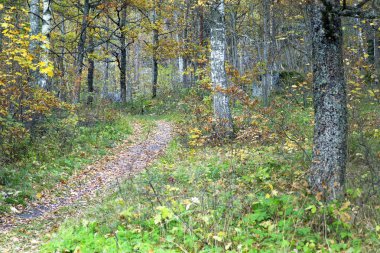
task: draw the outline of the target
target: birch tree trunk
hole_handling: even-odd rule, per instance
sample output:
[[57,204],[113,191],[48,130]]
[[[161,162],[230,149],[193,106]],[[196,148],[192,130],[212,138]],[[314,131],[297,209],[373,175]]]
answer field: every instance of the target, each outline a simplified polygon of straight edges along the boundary
[[315,0],[311,7],[312,44],[313,50],[313,67],[314,101],[315,121],[313,147],[313,158],[309,182],[314,193],[322,193],[325,200],[329,201],[343,196],[347,155],[347,116],[346,93],[346,83],[344,78],[343,57],[343,40],[341,18],[335,13],[330,10],[340,6],[340,0],[328,0],[329,8],[317,0]]
[[362,54],[363,57],[366,53],[364,42],[364,41],[363,37],[364,38],[362,25],[359,18],[355,18],[355,23],[357,27],[357,34],[359,42],[360,47]]
[[[41,60],[45,65],[45,66],[49,65],[49,59],[50,37],[51,25],[52,15],[51,4],[51,0],[43,0],[43,6],[42,27],[42,35],[46,36],[46,40],[44,42],[42,46],[42,51]],[[40,74],[39,80],[38,82],[40,87],[44,89],[48,89],[49,82],[49,78],[47,74]]]
[[[31,0],[30,3],[30,12],[29,16],[30,22],[30,35],[33,36],[39,35],[41,31],[40,22],[40,0]],[[30,53],[32,54],[34,58],[33,63],[36,64],[39,62],[39,52],[38,54],[39,41],[36,39],[31,39],[30,43],[29,48]],[[38,84],[39,74],[38,70],[31,70],[31,78],[29,82],[30,87],[31,86],[35,86]]]
[[[181,54],[180,52],[177,60],[178,62],[178,71],[177,76],[178,74],[177,81],[179,83],[183,83],[183,58]],[[180,44],[181,40],[179,31],[178,33],[177,31],[175,34],[175,39],[178,44]],[[177,25],[178,23],[178,13],[175,12],[174,15],[174,20]]]
[[233,133],[233,125],[229,102],[229,98],[226,92],[228,87],[227,78],[225,67],[226,49],[225,15],[224,8],[224,0],[221,0],[212,6],[212,10],[211,17],[212,15],[211,32],[211,76],[214,94],[213,102],[214,112],[214,118],[216,122],[216,131],[223,137],[231,137]]

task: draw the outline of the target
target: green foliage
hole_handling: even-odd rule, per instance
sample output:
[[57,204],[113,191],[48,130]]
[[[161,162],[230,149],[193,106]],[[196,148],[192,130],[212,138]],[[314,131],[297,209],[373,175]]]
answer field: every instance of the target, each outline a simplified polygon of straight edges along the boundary
[[[24,152],[17,161],[3,165],[0,171],[0,191],[2,198],[0,198],[0,212],[9,211],[10,207],[20,204],[24,205],[26,200],[36,197],[36,194],[47,188],[54,186],[57,182],[66,180],[72,173],[75,170],[101,156],[108,154],[110,149],[114,147],[131,133],[130,122],[129,118],[112,109],[106,109],[95,118],[91,117],[91,124],[88,124],[89,121],[88,116],[72,113],[68,115],[64,114],[63,115],[55,114],[47,118],[32,128],[33,138],[27,141],[28,148],[24,148]],[[111,112],[112,118],[108,116]],[[19,146],[24,143],[18,143]]]
[[[342,204],[336,203],[326,206],[309,195],[304,177],[305,171],[295,154],[289,153],[284,157],[273,147],[251,147],[236,145],[220,147],[193,149],[184,148],[179,141],[171,143],[165,156],[148,170],[131,180],[124,183],[117,194],[109,197],[106,202],[89,211],[79,223],[77,218],[68,222],[52,237],[50,242],[43,246],[43,252],[61,252],[79,250],[83,252],[251,252],[339,252],[343,251],[360,252],[363,241],[355,232],[346,216],[351,211],[349,203]],[[368,239],[375,243],[375,239]]]

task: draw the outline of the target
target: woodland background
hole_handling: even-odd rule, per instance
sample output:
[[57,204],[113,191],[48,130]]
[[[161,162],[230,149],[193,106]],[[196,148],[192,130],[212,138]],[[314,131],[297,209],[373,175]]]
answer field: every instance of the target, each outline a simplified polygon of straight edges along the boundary
[[[374,252],[378,250],[380,235],[380,129],[380,7],[379,1],[313,0],[309,1],[255,0],[164,0],[1,0],[0,5],[0,213],[2,222],[25,209],[29,203],[49,197],[49,192],[56,184],[70,181],[71,176],[93,162],[112,153],[123,140],[135,134],[132,126],[138,123],[144,133],[151,133],[162,119],[176,125],[176,137],[169,145],[166,155],[131,182],[123,182],[116,195],[102,196],[80,220],[69,220],[38,239],[42,251],[82,252],[154,252],[257,252]],[[13,231],[13,237],[29,238],[28,230],[42,233],[35,223],[28,227]],[[17,247],[30,247],[21,243]],[[6,244],[7,237],[0,242]]]

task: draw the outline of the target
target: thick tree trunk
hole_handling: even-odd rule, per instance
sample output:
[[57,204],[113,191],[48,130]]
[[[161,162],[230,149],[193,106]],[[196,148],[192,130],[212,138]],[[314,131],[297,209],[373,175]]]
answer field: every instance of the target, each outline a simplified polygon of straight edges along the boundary
[[89,0],[84,0],[83,13],[82,21],[79,40],[77,50],[77,57],[75,65],[76,67],[76,73],[73,98],[75,103],[78,103],[80,100],[81,85],[83,68],[83,63],[85,52],[85,46],[87,35],[87,30],[89,19],[88,20],[90,9],[90,4]]
[[212,6],[211,41],[211,76],[214,93],[213,103],[214,109],[214,116],[216,123],[217,133],[224,137],[228,137],[232,135],[233,129],[232,119],[229,102],[229,98],[227,94],[228,83],[227,82],[227,77],[225,68],[226,48],[225,18],[224,7],[224,0],[220,0],[216,4]]
[[[343,53],[342,48],[343,42],[341,18],[317,0],[311,6],[311,24],[312,28],[314,91],[314,99],[315,121],[313,151],[313,160],[311,168],[310,183],[312,190],[316,193],[322,193],[326,200],[332,200],[342,196],[344,187],[346,162],[347,158],[347,117],[346,94],[346,85],[344,77],[343,58]],[[336,7],[340,5],[339,0],[329,0],[328,2],[332,7]]]
[[[31,0],[30,3],[30,12],[29,16],[30,22],[30,35],[33,36],[39,35],[41,31],[40,24],[40,0]],[[39,41],[36,39],[31,39],[30,43],[29,48],[30,53],[32,54],[34,58],[33,63],[36,64],[39,62],[39,52],[38,54]],[[37,86],[39,77],[39,73],[38,70],[31,70],[31,78],[29,82],[30,86]]]

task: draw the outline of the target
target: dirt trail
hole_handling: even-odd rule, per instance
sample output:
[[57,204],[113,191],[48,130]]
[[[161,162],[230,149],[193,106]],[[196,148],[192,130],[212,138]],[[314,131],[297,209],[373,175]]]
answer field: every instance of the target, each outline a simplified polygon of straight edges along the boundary
[[[20,213],[0,218],[0,236],[21,225],[25,225],[34,221],[43,220],[50,220],[52,224],[67,213],[59,211],[65,207],[71,207],[75,206],[80,211],[81,207],[85,207],[92,199],[112,193],[118,188],[118,183],[140,172],[145,168],[164,151],[172,136],[172,126],[169,122],[158,121],[156,128],[149,132],[145,138],[137,144],[128,145],[122,145],[114,150],[117,153],[112,156],[108,156],[96,162],[85,169],[80,171],[65,182],[62,182],[53,189],[48,192],[44,193],[40,200],[30,203],[27,208]],[[134,136],[142,134],[138,126],[134,126]]]

